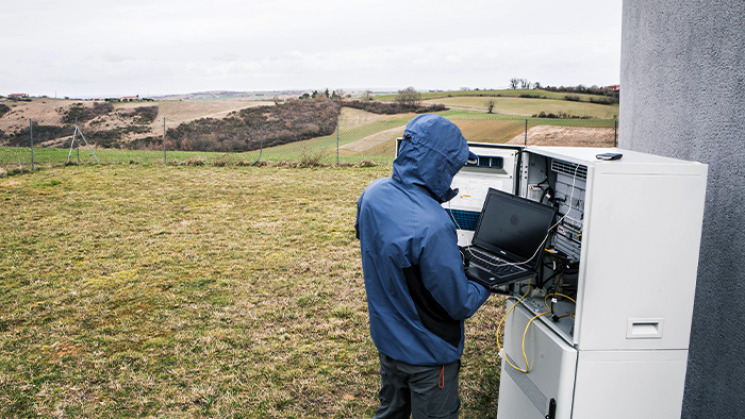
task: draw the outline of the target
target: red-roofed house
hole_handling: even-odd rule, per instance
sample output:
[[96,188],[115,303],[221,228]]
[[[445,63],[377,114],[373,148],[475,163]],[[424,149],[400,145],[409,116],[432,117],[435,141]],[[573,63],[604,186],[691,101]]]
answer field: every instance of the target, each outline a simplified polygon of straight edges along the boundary
[[8,95],[8,98],[12,100],[23,99],[29,98],[29,95],[26,93],[12,93]]

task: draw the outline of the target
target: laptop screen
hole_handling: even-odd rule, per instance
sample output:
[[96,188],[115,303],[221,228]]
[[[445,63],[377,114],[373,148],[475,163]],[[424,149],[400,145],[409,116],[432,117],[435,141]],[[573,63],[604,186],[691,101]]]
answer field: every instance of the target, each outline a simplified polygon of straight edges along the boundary
[[[543,242],[553,221],[556,210],[552,207],[532,201],[495,189],[489,189],[474,235],[472,244],[484,249],[513,262],[520,262],[530,259]],[[540,258],[536,257],[530,262],[525,267],[533,267]]]

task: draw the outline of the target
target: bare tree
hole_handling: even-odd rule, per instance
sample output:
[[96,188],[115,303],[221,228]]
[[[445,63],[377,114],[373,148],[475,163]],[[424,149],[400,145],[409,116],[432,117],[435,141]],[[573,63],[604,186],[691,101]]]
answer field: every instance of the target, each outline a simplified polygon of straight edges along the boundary
[[495,105],[495,101],[496,100],[492,99],[487,102],[488,113],[490,114],[493,113],[493,109]]
[[520,79],[515,78],[511,78],[510,81],[510,85],[512,89],[517,89],[518,84],[520,83]]
[[396,99],[400,106],[404,108],[412,108],[416,107],[420,104],[421,100],[421,96],[419,92],[417,92],[415,88],[410,86],[402,90],[399,90]]

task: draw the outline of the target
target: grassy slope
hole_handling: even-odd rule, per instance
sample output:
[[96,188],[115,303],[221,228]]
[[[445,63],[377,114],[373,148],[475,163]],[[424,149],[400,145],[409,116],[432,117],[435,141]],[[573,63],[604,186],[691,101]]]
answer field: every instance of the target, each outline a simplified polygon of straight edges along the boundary
[[[207,117],[221,118],[233,111],[251,107],[273,105],[273,102],[263,101],[250,101],[234,99],[230,100],[204,101],[170,101],[114,103],[115,110],[130,110],[137,107],[146,106],[158,106],[158,115],[150,125],[151,133],[142,136],[158,136],[163,134],[163,118],[167,119],[166,124],[167,129],[174,128],[184,122]],[[86,106],[92,106],[91,102],[61,99],[41,98],[35,98],[30,102],[5,102],[13,111],[0,118],[0,130],[10,133],[28,127],[30,118],[40,125],[58,125],[62,124],[61,118],[62,114],[59,110],[65,110],[75,103],[82,103]],[[117,120],[115,112],[98,119],[97,129],[109,128],[108,125],[117,126]],[[81,129],[84,133],[90,133],[92,129],[87,121],[81,124]]]
[[[340,130],[338,136],[339,146],[353,142],[380,132],[403,126],[415,116],[415,114],[385,115],[376,115],[370,118],[370,113],[348,108],[343,108],[339,120]],[[308,155],[321,154],[324,162],[335,163],[337,139],[337,133],[305,141],[287,144],[266,150],[266,157],[270,160],[287,160],[299,153]],[[390,140],[386,146],[372,149],[361,156],[357,153],[345,152],[340,152],[340,162],[359,162],[361,158],[368,159],[383,163],[390,163],[395,150],[395,139],[403,134],[403,128],[399,133],[391,135]],[[360,114],[369,115],[363,120],[358,119]]]
[[558,114],[563,113],[575,116],[603,119],[612,119],[619,114],[619,105],[606,105],[583,102],[578,102],[550,99],[537,99],[513,97],[493,97],[463,96],[459,97],[426,100],[425,103],[441,103],[452,108],[466,108],[484,111],[488,110],[488,102],[492,100],[495,102],[493,112],[498,113],[518,115],[530,117],[541,112]]
[[[454,109],[440,113],[459,125],[467,138],[472,141],[504,143],[525,132],[525,116],[509,114],[530,115],[541,112],[563,112],[575,115],[587,115],[599,118],[611,118],[618,113],[618,105],[606,105],[550,99],[563,98],[563,94],[541,91],[502,90],[496,91],[423,93],[429,101],[445,103]],[[403,133],[402,128],[415,114],[391,115],[376,115],[350,108],[343,108],[339,120],[340,126],[338,142],[342,146],[372,136],[379,139],[378,133],[388,136],[388,140],[360,152],[341,149],[338,158],[340,163],[357,164],[364,160],[370,160],[378,163],[389,164],[394,153],[395,139]],[[337,133],[331,135],[263,150],[261,156],[262,161],[281,162],[315,161],[334,165],[337,161]],[[233,100],[220,101],[184,101],[156,102],[160,110],[158,118],[153,123],[153,132],[162,136],[162,115],[167,114],[167,125],[208,115],[221,116],[233,109],[264,103]],[[258,150],[246,153],[208,153],[168,152],[168,162],[180,161],[203,160],[208,163],[216,161],[253,163],[260,156]],[[100,150],[96,152],[101,162],[121,162],[154,163],[163,162],[162,151],[121,151]],[[545,125],[563,127],[603,128],[612,134],[615,121],[607,119],[530,119],[528,126]],[[30,166],[31,154],[29,149],[0,148],[0,167]],[[68,150],[37,149],[34,157],[37,165],[60,164],[67,160]],[[547,95],[548,99],[530,99],[515,97],[526,92]],[[486,104],[491,99],[496,101],[495,110],[498,114],[485,114]],[[81,151],[81,161],[92,162],[92,157],[85,151]],[[35,99],[34,106],[59,106],[59,102],[43,104]],[[132,107],[143,105],[128,103],[115,105],[119,107]],[[502,97],[472,96],[477,95],[498,94]],[[571,137],[567,137],[567,145],[571,145]],[[445,97],[438,99],[431,99],[437,95]],[[77,161],[77,155],[73,154],[73,161]],[[589,95],[580,95],[586,100]]]
[[[335,164],[337,160],[337,134],[293,143],[258,151],[241,153],[179,152],[167,151],[167,161],[171,163],[199,161],[208,164],[216,162],[230,163],[235,162],[251,164],[260,157],[262,162],[293,162],[314,161],[326,164]],[[339,153],[339,163],[344,164],[358,164],[362,161],[367,160],[389,165],[395,150],[395,139],[403,134],[403,128],[414,114],[390,116],[373,116],[362,121],[343,118],[349,108],[344,108],[340,120],[339,145],[342,146],[386,131],[387,140],[362,152],[355,152],[343,149]],[[517,116],[454,109],[440,114],[458,124],[466,138],[471,141],[504,143],[524,133],[526,118]],[[163,161],[163,151],[95,150],[97,157],[103,163],[159,163]],[[612,135],[614,128],[614,120],[582,119],[528,119],[528,129],[540,125],[560,127],[589,128],[602,128]],[[0,147],[0,166],[12,171],[17,167],[30,168],[31,152],[29,148]],[[34,159],[37,167],[63,164],[68,158],[69,149],[35,148]],[[96,162],[84,146],[79,153],[82,163]],[[564,145],[575,146],[571,134],[566,134]],[[77,154],[73,150],[71,161],[77,162]]]
[[246,108],[252,107],[273,105],[273,102],[263,101],[256,101],[238,100],[235,99],[231,100],[199,101],[168,101],[148,102],[118,103],[114,105],[118,109],[131,109],[140,106],[158,106],[159,110],[158,116],[151,125],[152,132],[156,134],[162,134],[163,118],[165,119],[167,129],[175,128],[182,123],[191,121],[197,119],[209,117],[216,118],[222,118],[231,112]]
[[[425,104],[442,103],[449,107],[459,108],[467,108],[482,111],[488,110],[487,105],[490,100],[495,100],[494,112],[510,115],[530,116],[541,112],[552,113],[557,113],[561,112],[577,116],[588,116],[601,119],[611,119],[618,116],[618,105],[605,105],[590,103],[590,99],[603,100],[608,98],[598,95],[569,93],[530,89],[503,89],[496,90],[429,92],[420,92],[421,97]],[[395,100],[396,94],[374,96],[376,100],[391,101]],[[581,102],[568,101],[564,100],[567,95],[578,97]],[[539,96],[534,98],[519,97],[523,95]]]
[[[540,89],[499,89],[495,90],[474,90],[452,91],[430,92],[420,92],[422,100],[437,99],[459,97],[520,97],[520,95],[524,95],[539,96],[544,99],[564,100],[566,95],[577,96],[584,101],[589,101],[590,98],[601,99],[605,98],[604,96],[596,95],[548,91]],[[389,94],[385,95],[376,95],[374,99],[388,101],[395,100],[397,94]]]
[[[49,416],[370,417],[375,409],[378,382],[376,353],[368,334],[366,303],[359,259],[359,248],[352,229],[357,196],[372,179],[390,174],[390,167],[363,169],[312,169],[128,166],[63,167],[0,180],[0,381],[0,416]],[[495,320],[502,310],[501,299],[493,298],[467,324],[467,342],[462,375],[463,417],[494,417],[499,373],[494,342]]]

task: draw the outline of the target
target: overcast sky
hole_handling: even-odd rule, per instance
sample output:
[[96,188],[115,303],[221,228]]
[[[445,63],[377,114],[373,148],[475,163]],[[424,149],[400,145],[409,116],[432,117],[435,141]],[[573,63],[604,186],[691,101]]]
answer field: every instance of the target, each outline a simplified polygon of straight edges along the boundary
[[272,0],[148,1],[32,0],[6,0],[0,9],[0,94],[25,93],[54,97],[147,96],[214,90],[361,89],[400,89],[413,85],[417,90],[506,87],[513,76],[546,85],[609,85],[620,81],[621,0]]

